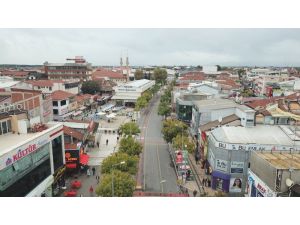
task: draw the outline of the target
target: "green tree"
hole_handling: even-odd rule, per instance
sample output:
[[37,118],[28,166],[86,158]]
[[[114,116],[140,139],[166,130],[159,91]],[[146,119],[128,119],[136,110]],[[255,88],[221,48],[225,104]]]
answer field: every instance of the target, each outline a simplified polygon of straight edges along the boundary
[[157,84],[155,84],[150,90],[151,93],[153,94],[157,93],[160,88],[161,87]]
[[130,135],[135,135],[141,132],[140,131],[140,130],[137,124],[133,122],[129,122],[127,123],[126,123],[120,126],[119,130],[120,130],[122,134],[128,135],[132,134]]
[[180,121],[178,120],[168,119],[163,122],[163,126],[162,130],[163,136],[167,143],[172,143],[173,137],[174,139],[177,135],[182,133],[183,131],[183,135],[186,136],[188,135],[187,130],[187,125]]
[[138,69],[138,70],[135,71],[134,76],[135,76],[135,80],[145,79],[144,78],[144,76],[143,71]]
[[112,183],[113,181],[114,192],[114,196],[119,197],[132,197],[135,187],[135,181],[133,177],[128,173],[122,172],[118,170],[112,170],[112,173],[103,175],[101,181],[99,185],[96,189],[96,193],[98,196],[107,197],[111,197],[112,195]]
[[142,96],[138,98],[136,103],[135,110],[138,111],[147,106],[148,103],[146,98],[143,96]]
[[167,71],[165,69],[157,68],[153,70],[155,71],[154,72],[153,74],[154,78],[157,83],[165,84],[166,83],[167,75]]
[[159,104],[158,111],[158,115],[164,116],[165,117],[169,115],[170,115],[171,111],[171,108],[168,103],[164,102],[162,102]]
[[[104,159],[101,166],[101,172],[102,174],[106,173],[110,173],[111,169],[112,169],[113,165],[117,165],[113,167],[115,170],[119,170],[122,172],[127,172],[133,175],[135,175],[137,171],[138,156],[129,156],[128,154],[120,152],[118,152]],[[121,164],[119,163],[123,161],[125,161],[125,164]]]
[[82,83],[81,91],[85,94],[87,93],[88,94],[94,94],[100,92],[100,86],[97,82],[93,81],[87,81]]
[[150,90],[145,91],[142,95],[146,100],[148,103],[150,101],[152,97],[152,92],[151,94]]
[[135,139],[130,136],[124,138],[122,138],[120,142],[119,151],[125,153],[126,153],[131,156],[138,155],[142,152],[142,146],[140,142],[135,141]]
[[195,147],[196,147],[193,141],[186,135],[177,134],[177,135],[173,140],[173,147],[177,149],[182,149],[183,146],[183,149],[188,151],[189,153],[193,153],[195,151]]

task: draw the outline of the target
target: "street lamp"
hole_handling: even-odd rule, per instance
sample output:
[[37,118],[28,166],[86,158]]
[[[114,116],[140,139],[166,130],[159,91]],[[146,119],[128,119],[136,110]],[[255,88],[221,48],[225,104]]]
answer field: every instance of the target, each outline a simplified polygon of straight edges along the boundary
[[114,175],[113,170],[114,172],[113,168],[114,170],[114,166],[125,164],[125,161],[120,161],[122,162],[112,165],[111,169],[112,179],[112,185],[111,183],[112,189],[112,197],[114,197],[114,179],[113,181],[114,176],[113,178]]

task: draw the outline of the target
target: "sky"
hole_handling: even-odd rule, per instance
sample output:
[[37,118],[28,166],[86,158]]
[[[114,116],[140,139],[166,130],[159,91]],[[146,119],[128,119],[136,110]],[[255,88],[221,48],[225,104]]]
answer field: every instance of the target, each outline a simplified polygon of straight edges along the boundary
[[197,28],[189,29],[185,28],[179,29],[152,29],[148,28],[140,29],[135,28],[129,29],[110,29],[98,28],[90,29],[86,28],[78,29],[53,29],[49,28],[41,29],[12,29],[0,28],[0,64],[42,64],[46,61],[53,63],[64,63],[66,58],[77,56],[84,56],[86,60],[94,65],[119,65],[121,55],[125,58],[128,53],[130,65],[136,66],[157,65],[210,65],[233,66],[300,66],[300,29],[217,29]]

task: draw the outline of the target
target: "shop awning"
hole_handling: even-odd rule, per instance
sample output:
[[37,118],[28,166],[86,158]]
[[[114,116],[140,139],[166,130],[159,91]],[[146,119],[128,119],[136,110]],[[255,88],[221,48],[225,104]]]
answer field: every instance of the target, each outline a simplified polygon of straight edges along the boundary
[[77,164],[75,163],[68,163],[67,165],[66,163],[66,168],[71,169],[76,169],[77,168]]
[[223,173],[218,171],[213,171],[212,174],[213,177],[217,177],[223,179],[229,180],[230,179],[230,175],[228,174]]
[[89,160],[89,156],[86,154],[81,154],[80,157],[80,164],[85,165],[87,165]]

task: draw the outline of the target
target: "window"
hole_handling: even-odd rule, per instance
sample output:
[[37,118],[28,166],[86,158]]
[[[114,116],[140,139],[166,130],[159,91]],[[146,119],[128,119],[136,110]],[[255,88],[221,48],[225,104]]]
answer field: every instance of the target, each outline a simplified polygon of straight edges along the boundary
[[62,142],[62,137],[60,136],[52,140],[52,147],[53,157],[54,167],[54,171],[55,171],[61,167],[62,165],[63,167],[63,159]]
[[3,134],[6,134],[8,132],[7,128],[7,124],[5,120],[3,123],[2,121],[2,130]]
[[62,100],[61,102],[61,106],[67,105],[66,104],[66,100]]
[[52,91],[52,87],[49,87],[49,90]]
[[8,132],[11,132],[11,120],[8,120],[7,122]]
[[53,113],[54,115],[58,115],[58,109],[53,109]]
[[53,101],[53,106],[58,106],[58,102],[57,101]]

